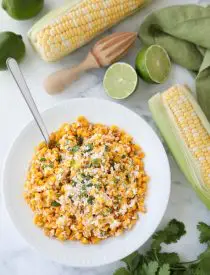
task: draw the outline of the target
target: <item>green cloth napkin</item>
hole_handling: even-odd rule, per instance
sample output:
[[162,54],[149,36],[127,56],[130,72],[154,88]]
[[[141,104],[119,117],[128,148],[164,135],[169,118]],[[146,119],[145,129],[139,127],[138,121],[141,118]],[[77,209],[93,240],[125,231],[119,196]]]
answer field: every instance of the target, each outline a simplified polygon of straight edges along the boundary
[[198,102],[209,120],[210,122],[210,6],[204,7],[197,5],[180,5],[178,6],[172,6],[154,12],[148,16],[146,18],[140,27],[139,34],[140,39],[147,45],[158,44],[164,47],[173,61],[188,69],[197,73],[196,82],[196,90]]

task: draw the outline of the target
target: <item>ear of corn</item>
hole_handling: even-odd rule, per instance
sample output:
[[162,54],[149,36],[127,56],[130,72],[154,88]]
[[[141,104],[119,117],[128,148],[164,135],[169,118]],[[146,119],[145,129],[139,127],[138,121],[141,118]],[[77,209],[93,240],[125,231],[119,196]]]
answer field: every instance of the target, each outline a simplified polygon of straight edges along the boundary
[[210,209],[210,125],[204,114],[187,87],[178,85],[171,88],[167,91],[161,94],[157,94],[149,100],[149,106],[153,116],[164,138],[172,152],[174,157],[188,180],[192,185],[194,189],[206,206]]
[[67,4],[60,8],[51,12],[45,16],[32,27],[28,34],[29,39],[33,46],[45,61],[55,61],[68,54],[87,43],[96,36],[119,22],[135,12],[143,6],[149,0],[81,0],[71,0]]

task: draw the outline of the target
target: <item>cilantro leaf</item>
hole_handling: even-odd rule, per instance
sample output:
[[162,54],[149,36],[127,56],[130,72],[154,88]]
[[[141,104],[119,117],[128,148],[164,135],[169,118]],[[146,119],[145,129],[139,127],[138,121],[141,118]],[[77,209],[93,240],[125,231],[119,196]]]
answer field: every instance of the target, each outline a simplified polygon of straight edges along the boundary
[[95,199],[93,196],[89,196],[87,200],[87,203],[91,205],[92,205]]
[[41,162],[46,161],[46,158],[43,157],[41,158],[40,159]]
[[122,261],[125,263],[126,263],[128,270],[133,272],[133,270],[134,272],[142,260],[142,257],[137,251],[133,253],[121,260]]
[[199,270],[200,272],[203,271],[203,274],[209,274],[210,268],[210,246],[208,246],[206,250],[207,251],[205,251],[201,254],[200,255],[198,258],[199,261],[200,259],[200,261],[197,266],[197,271]]
[[170,275],[170,268],[169,264],[164,264],[160,269],[158,275]]
[[165,228],[164,230],[156,232],[153,236],[153,240],[152,247],[154,249],[160,250],[162,248],[160,247],[162,243],[168,244],[175,243],[186,233],[185,229],[185,225],[181,222],[180,222],[175,219],[174,219],[169,222],[169,223]]
[[168,264],[173,266],[178,264],[180,261],[180,259],[177,253],[161,253],[156,250],[157,249],[153,249],[149,251],[148,251],[145,257],[146,261],[158,261],[159,265],[162,266],[164,264]]
[[179,263],[180,261],[180,259],[177,253],[157,253],[157,257],[160,264],[166,264],[166,263],[170,265],[175,265]]
[[56,201],[52,201],[51,204],[51,206],[56,207],[60,206],[61,204],[60,203]]
[[93,144],[87,144],[85,147],[84,153],[85,152],[89,152],[93,150]]
[[197,228],[200,232],[200,243],[206,243],[210,242],[210,226],[202,222],[200,222],[197,226]]
[[156,273],[158,269],[159,265],[158,266],[158,262],[154,261],[150,262],[147,264],[145,262],[139,270],[139,275],[156,275]]
[[119,268],[119,269],[115,271],[113,275],[133,275],[125,268]]

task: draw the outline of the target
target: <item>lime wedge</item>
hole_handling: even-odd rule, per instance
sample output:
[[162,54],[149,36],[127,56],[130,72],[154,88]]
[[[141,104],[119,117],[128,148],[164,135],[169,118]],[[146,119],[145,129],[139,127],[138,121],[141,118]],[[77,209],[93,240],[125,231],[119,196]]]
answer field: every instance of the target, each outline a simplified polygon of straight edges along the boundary
[[115,99],[124,99],[131,95],[135,90],[138,81],[138,77],[134,68],[128,64],[126,63],[119,62],[110,66],[107,70],[104,77],[103,84],[105,90],[107,94],[111,97]]
[[141,50],[138,54],[136,60],[136,70],[140,77],[142,77],[146,82],[155,83],[164,83],[167,79],[171,70],[171,64],[170,59],[165,49],[158,45],[152,45]]

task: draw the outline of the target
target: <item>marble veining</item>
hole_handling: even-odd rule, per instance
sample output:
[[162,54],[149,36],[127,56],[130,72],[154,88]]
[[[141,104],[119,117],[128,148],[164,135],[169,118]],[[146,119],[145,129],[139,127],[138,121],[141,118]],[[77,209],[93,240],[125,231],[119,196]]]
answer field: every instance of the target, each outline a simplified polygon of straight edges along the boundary
[[[39,107],[40,112],[64,100],[76,97],[95,97],[110,100],[104,92],[102,85],[103,77],[105,70],[94,70],[83,75],[81,79],[73,84],[66,92],[58,96],[52,97],[48,96],[44,91],[42,87],[43,77],[55,70],[75,64],[82,60],[93,45],[94,41],[57,63],[49,64],[43,62],[35,55],[26,38],[26,33],[35,19],[22,22],[14,21],[1,9],[0,12],[0,30],[11,30],[22,34],[27,46],[27,55],[21,66],[27,80],[28,84]],[[111,275],[116,268],[123,264],[118,262],[105,266],[94,268],[83,269],[64,266],[44,258],[31,248],[18,233],[9,218],[3,203],[1,193],[0,196],[0,275],[85,275]],[[178,244],[168,246],[165,251],[178,251],[185,260],[193,259],[203,250],[203,246],[199,244],[196,227],[197,221],[203,221],[210,224],[209,212],[198,199],[180,171],[166,146],[165,147],[169,158],[172,174],[172,190],[169,204],[165,215],[161,223],[160,227],[165,225],[171,218],[176,218],[185,222],[188,233]],[[3,161],[13,141],[25,124],[29,122],[31,116],[9,75],[7,72],[0,72],[0,121],[1,129],[4,129],[4,133],[1,137],[0,150],[0,171],[3,167]],[[173,66],[170,78],[164,85],[149,85],[140,80],[137,91],[132,96],[125,100],[119,102],[139,114],[157,131],[157,129],[151,117],[147,103],[149,98],[156,93],[164,90],[176,83],[186,83],[195,91],[193,78],[190,73],[178,66]],[[158,8],[174,4],[197,3],[206,4],[210,4],[210,1],[206,1],[158,0],[154,0],[152,4],[136,15],[113,28],[108,33],[115,31],[137,31],[140,24],[145,16],[150,12]],[[136,44],[124,61],[134,65],[135,56],[141,45],[138,39]],[[42,14],[51,8],[59,5],[63,1],[47,0],[45,9]],[[148,246],[148,243],[140,249],[143,250]]]

